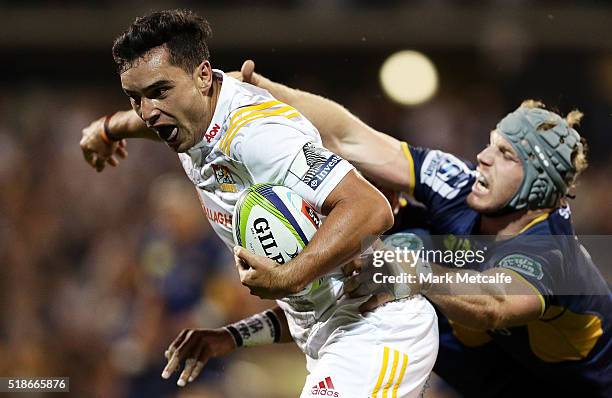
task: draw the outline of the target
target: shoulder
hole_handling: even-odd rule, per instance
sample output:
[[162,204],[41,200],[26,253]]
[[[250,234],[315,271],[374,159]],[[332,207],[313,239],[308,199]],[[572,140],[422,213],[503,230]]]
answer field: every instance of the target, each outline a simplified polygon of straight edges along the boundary
[[472,164],[464,161],[452,154],[437,150],[430,150],[418,148],[414,148],[410,151],[419,155],[419,159],[415,159],[415,165],[417,169],[418,182],[445,198],[450,199],[456,197],[463,188],[466,187],[476,174]]
[[240,156],[240,147],[254,146],[259,147],[267,145],[279,145],[279,143],[299,137],[309,137],[309,140],[320,141],[317,131],[296,109],[277,100],[270,100],[257,104],[240,107],[231,113],[228,119],[225,135],[220,142],[220,148],[227,156]]
[[454,176],[462,174],[471,175],[475,173],[473,165],[469,162],[465,161],[450,153],[444,152],[440,150],[436,150],[419,148],[413,148],[413,151],[422,151],[423,154],[421,164],[421,177],[425,179],[430,178],[435,175],[441,175]]

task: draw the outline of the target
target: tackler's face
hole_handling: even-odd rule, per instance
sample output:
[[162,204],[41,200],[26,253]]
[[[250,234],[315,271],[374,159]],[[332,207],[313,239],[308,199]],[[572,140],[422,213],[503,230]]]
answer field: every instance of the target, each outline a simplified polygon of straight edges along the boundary
[[121,74],[121,81],[124,92],[129,96],[132,107],[145,123],[157,133],[160,139],[176,152],[184,152],[195,145],[201,138],[206,128],[205,121],[209,119],[206,95],[212,83],[212,70],[208,61],[204,62],[191,74],[170,62],[168,50],[163,46],[151,50],[142,57],[134,62],[132,66]]
[[490,135],[490,144],[477,155],[478,164],[477,168],[478,176],[467,199],[468,205],[479,212],[485,214],[496,213],[506,205],[518,190],[523,180],[524,172],[522,163],[512,146],[497,130],[493,130]]

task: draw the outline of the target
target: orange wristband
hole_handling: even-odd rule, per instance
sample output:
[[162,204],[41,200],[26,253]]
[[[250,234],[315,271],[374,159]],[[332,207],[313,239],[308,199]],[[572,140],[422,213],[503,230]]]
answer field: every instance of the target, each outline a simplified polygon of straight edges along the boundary
[[114,115],[106,115],[104,119],[103,125],[103,129],[101,130],[100,135],[101,139],[107,144],[110,145],[117,140],[113,140],[110,138],[109,129],[109,122],[110,118]]

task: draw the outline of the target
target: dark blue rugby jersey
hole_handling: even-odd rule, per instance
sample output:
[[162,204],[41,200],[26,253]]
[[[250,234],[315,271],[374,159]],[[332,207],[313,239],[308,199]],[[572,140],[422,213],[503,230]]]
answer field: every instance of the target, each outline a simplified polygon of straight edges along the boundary
[[[570,390],[580,391],[585,396],[612,396],[612,297],[609,287],[575,236],[568,207],[562,207],[551,213],[540,216],[527,225],[517,237],[491,244],[487,241],[486,261],[478,266],[478,270],[484,271],[493,267],[502,267],[521,277],[532,287],[543,303],[542,317],[524,326],[485,332],[475,331],[453,323],[452,334],[466,347],[475,347],[492,344],[526,370]],[[428,227],[433,235],[450,235],[459,237],[475,233],[479,217],[477,212],[468,207],[466,199],[476,178],[475,166],[442,151],[411,147],[403,143],[404,151],[410,165],[411,185],[409,194],[427,207]],[[444,358],[444,344],[457,344],[448,336],[441,336],[441,347],[438,362],[458,358]],[[456,372],[460,368],[455,361],[450,367]],[[480,242],[471,242],[476,248]],[[457,352],[457,346],[448,351]]]

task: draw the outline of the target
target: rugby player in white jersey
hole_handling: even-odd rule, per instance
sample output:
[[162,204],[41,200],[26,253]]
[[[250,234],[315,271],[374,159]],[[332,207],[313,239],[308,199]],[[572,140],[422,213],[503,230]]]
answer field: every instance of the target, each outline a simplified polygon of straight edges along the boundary
[[[114,42],[113,55],[118,66],[123,89],[129,97],[133,109],[99,119],[83,130],[81,145],[86,161],[100,172],[108,164],[117,166],[119,157],[126,157],[124,139],[137,137],[161,140],[177,153],[188,176],[194,184],[213,228],[230,249],[234,247],[231,230],[231,217],[237,198],[251,185],[264,182],[283,185],[296,191],[327,219],[303,252],[287,264],[278,266],[274,261],[237,248],[234,252],[241,281],[259,296],[278,299],[278,307],[220,329],[192,329],[182,331],[166,352],[168,363],[162,375],[165,379],[185,365],[177,383],[182,386],[196,378],[210,357],[223,355],[239,347],[294,340],[307,356],[308,375],[301,397],[326,396],[351,398],[384,396],[411,397],[420,393],[435,361],[438,343],[436,316],[430,304],[420,296],[390,303],[363,317],[357,308],[369,298],[343,298],[343,276],[338,267],[360,253],[363,240],[372,240],[392,225],[392,213],[384,197],[357,173],[349,163],[323,147],[317,130],[295,109],[274,99],[267,91],[238,81],[211,67],[206,42],[211,30],[205,20],[188,11],[164,11],[139,18]],[[316,279],[318,287],[299,297],[287,297],[299,292]]]
[[[427,206],[430,233],[452,237],[468,237],[472,248],[479,244],[479,235],[496,235],[494,241],[485,237],[486,250],[484,261],[461,268],[431,264],[431,276],[442,277],[435,283],[410,283],[411,291],[419,291],[436,304],[440,312],[440,349],[434,371],[464,397],[562,396],[611,397],[612,393],[611,353],[612,349],[612,295],[608,285],[574,231],[568,199],[579,174],[586,169],[586,141],[574,128],[583,114],[573,110],[565,118],[544,108],[543,104],[529,99],[504,117],[490,134],[490,144],[478,154],[476,165],[441,151],[413,147],[375,130],[359,120],[338,104],[319,96],[287,87],[254,73],[253,61],[246,61],[238,77],[264,88],[301,111],[318,127],[325,145],[352,162],[375,181],[406,192]],[[372,283],[371,273],[377,268],[366,268],[360,280],[365,284]],[[512,275],[509,282],[490,283],[492,276]],[[382,298],[378,296],[362,306],[364,311],[379,304]],[[475,277],[469,284],[451,277],[461,275]],[[399,267],[400,272],[415,272],[415,268]]]

